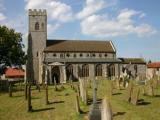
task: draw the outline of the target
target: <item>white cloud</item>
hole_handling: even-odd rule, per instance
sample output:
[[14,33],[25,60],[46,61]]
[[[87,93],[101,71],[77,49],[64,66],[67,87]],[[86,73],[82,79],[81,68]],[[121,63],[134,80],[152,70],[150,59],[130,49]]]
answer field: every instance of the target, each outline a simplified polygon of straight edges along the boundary
[[68,5],[57,0],[25,0],[27,3],[25,8],[26,10],[31,9],[47,9],[47,11],[49,18],[53,18],[51,19],[56,20],[63,22],[67,22],[72,20],[73,18],[73,13],[72,8]]
[[48,24],[47,23],[47,28],[48,34],[51,34],[58,29],[61,25],[58,23],[54,24],[56,25]]
[[107,37],[118,36],[131,34],[135,34],[141,37],[142,36],[149,35],[153,34],[157,32],[154,28],[147,24],[143,24],[135,25],[134,22],[135,22],[134,19],[131,18],[134,16],[139,16],[143,13],[133,10],[125,9],[123,10],[122,10],[116,18],[107,19],[103,16],[99,15],[92,15],[88,17],[81,22],[81,30],[83,34],[87,35],[91,35],[101,37]]
[[77,15],[77,18],[81,19],[87,17],[92,14],[93,14],[102,9],[105,8],[106,4],[105,6],[106,2],[105,4],[104,0],[86,0],[86,4],[83,9],[84,10],[80,11]]
[[6,19],[6,16],[2,13],[0,13],[0,21],[2,21]]

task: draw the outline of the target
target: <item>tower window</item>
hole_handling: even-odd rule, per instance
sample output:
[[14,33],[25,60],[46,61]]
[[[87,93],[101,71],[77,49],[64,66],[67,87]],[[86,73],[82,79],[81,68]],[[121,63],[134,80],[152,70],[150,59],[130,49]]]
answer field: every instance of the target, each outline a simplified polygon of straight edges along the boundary
[[104,56],[107,57],[108,56],[106,52]]
[[37,21],[35,24],[35,30],[39,30],[39,23]]
[[99,57],[102,57],[102,54],[100,52]]
[[41,24],[42,30],[44,30],[44,23]]

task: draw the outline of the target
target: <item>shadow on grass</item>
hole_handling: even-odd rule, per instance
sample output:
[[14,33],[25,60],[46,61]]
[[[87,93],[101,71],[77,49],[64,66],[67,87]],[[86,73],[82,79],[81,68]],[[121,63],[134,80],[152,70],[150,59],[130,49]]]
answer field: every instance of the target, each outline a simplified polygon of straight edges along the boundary
[[160,97],[160,95],[156,95],[153,97]]
[[24,95],[18,95],[14,96],[15,95],[12,96],[13,98],[24,97]]
[[112,115],[114,116],[112,117],[116,116],[120,116],[125,114],[127,112],[118,112]]
[[64,103],[66,101],[56,101],[52,102],[47,103],[49,104],[53,104]]
[[54,109],[56,109],[52,107],[50,108],[44,108],[40,109],[32,110],[32,112],[38,112],[50,110]]
[[119,95],[123,94],[119,92],[118,93],[114,93],[111,95]]
[[138,105],[147,105],[151,104],[151,102],[147,102],[143,101],[143,102],[138,103]]
[[145,99],[139,99],[138,102],[137,106],[138,105],[147,105],[151,104],[151,102],[147,102],[143,100]]

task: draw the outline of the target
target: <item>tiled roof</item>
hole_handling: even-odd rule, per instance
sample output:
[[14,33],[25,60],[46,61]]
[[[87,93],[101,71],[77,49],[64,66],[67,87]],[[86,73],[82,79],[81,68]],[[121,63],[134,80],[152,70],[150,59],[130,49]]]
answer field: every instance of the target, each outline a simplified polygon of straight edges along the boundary
[[122,62],[124,64],[131,64],[129,63],[134,64],[146,64],[145,60],[141,58],[119,58]]
[[8,77],[21,77],[19,76],[23,77],[24,75],[24,71],[22,69],[12,68],[7,68],[7,70],[5,72],[5,76]]
[[160,68],[160,62],[155,62],[147,64],[147,67],[150,68]]
[[47,46],[44,51],[47,52],[109,52],[114,53],[116,52],[114,47],[111,41],[88,41],[82,40],[84,41],[72,40],[47,40]]

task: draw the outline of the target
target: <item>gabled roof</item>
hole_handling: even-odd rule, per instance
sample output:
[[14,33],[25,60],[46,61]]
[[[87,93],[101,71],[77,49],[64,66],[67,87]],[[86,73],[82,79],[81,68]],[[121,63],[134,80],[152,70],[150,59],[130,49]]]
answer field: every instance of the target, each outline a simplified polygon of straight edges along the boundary
[[160,62],[155,62],[147,64],[147,67],[150,68],[160,68]]
[[114,46],[111,41],[88,41],[82,40],[84,41],[72,40],[47,40],[47,46],[44,51],[45,52],[106,52],[115,53],[116,51],[114,47]]
[[5,76],[8,77],[20,77],[20,76],[24,77],[24,71],[22,69],[14,68],[7,68],[7,70],[5,72]]
[[146,64],[145,60],[142,58],[119,58],[122,62],[124,64]]

